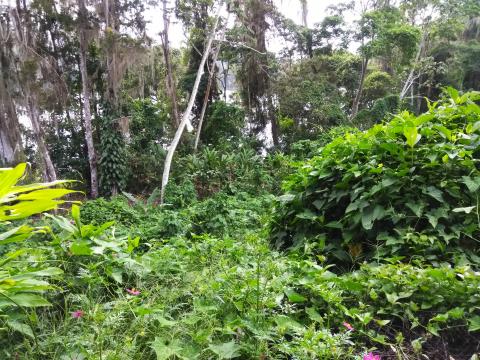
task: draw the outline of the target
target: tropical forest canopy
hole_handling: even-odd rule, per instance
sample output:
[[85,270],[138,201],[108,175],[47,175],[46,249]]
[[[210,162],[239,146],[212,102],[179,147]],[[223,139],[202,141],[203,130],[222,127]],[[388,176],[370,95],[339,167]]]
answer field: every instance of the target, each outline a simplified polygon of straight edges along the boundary
[[296,359],[476,359],[480,358],[480,2],[476,0],[376,0],[331,2],[315,23],[308,22],[315,0],[290,0],[302,15],[298,23],[284,13],[281,0],[16,0],[0,5],[0,359]]

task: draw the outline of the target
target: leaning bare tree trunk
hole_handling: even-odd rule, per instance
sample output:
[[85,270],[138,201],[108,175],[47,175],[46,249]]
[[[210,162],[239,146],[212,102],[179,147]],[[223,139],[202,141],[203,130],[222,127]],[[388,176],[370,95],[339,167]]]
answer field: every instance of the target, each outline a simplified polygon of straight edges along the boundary
[[362,94],[365,77],[369,59],[365,58],[362,62],[360,81],[356,96],[352,105],[352,111],[350,119],[353,119],[357,115]]
[[[212,67],[210,71],[206,90],[201,112],[199,120],[199,123],[196,135],[194,146],[194,152],[196,152],[198,147],[199,142],[203,124],[204,118],[208,104],[208,100],[210,95],[212,84],[215,78],[215,74],[216,64],[220,51],[222,43],[218,42],[217,47],[214,53],[212,60]],[[226,28],[226,24],[220,36],[220,40],[222,40],[224,36]],[[226,21],[228,23],[228,16]]]
[[27,95],[28,109],[33,131],[35,136],[38,148],[44,163],[44,176],[46,181],[54,181],[57,179],[55,169],[44,140],[43,132],[41,128],[38,110],[36,106],[35,102],[30,94]]
[[160,202],[162,205],[164,202],[165,190],[168,183],[172,159],[185,127],[189,119],[195,100],[198,90],[201,78],[203,74],[206,61],[209,55],[210,51],[216,32],[219,21],[221,11],[223,7],[223,1],[222,1],[219,8],[215,21],[206,45],[196,77],[187,108],[183,114],[181,123],[180,123],[170,146],[166,157],[162,179],[162,184]]
[[164,59],[167,72],[167,91],[170,98],[172,108],[172,112],[174,123],[177,127],[180,123],[180,118],[178,110],[178,104],[176,94],[176,86],[170,56],[169,38],[168,34],[170,21],[167,10],[167,0],[163,0],[163,14],[164,30],[161,36]]
[[415,76],[415,67],[418,63],[422,55],[425,44],[427,34],[426,36],[425,32],[419,45],[419,47],[416,56],[415,61],[403,86],[400,95],[400,100],[403,100],[406,95],[408,91],[412,86],[415,79],[414,74]]
[[85,0],[78,0],[80,23],[81,21],[80,36],[80,69],[82,80],[83,110],[85,130],[85,138],[87,146],[88,157],[90,170],[91,186],[91,198],[98,198],[98,186],[97,163],[97,159],[94,146],[91,114],[90,107],[90,100],[89,83],[86,64],[87,56],[87,39],[86,32],[87,10],[85,4]]

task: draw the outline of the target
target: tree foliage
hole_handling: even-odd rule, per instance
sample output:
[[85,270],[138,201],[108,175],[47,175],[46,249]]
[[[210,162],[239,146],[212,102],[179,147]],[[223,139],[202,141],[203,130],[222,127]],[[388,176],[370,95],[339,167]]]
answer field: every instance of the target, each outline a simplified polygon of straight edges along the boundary
[[461,95],[452,89],[447,89],[451,97],[440,102],[432,103],[428,112],[417,117],[404,111],[387,123],[375,125],[367,131],[345,135],[334,140],[317,155],[301,166],[298,171],[285,185],[285,194],[280,197],[277,206],[277,214],[272,224],[274,245],[281,248],[302,246],[307,242],[320,253],[326,253],[346,263],[372,258],[396,256],[409,257],[421,251],[427,259],[448,260],[452,250],[464,249],[465,254],[475,254],[479,233],[477,192],[480,185],[480,175],[478,171],[479,107],[475,102],[480,98],[478,93],[468,93]]

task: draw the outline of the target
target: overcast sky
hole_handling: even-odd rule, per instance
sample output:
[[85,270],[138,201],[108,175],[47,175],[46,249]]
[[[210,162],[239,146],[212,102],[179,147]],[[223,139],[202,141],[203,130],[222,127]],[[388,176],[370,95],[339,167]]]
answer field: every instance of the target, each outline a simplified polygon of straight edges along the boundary
[[[308,16],[307,20],[309,27],[320,21],[326,16],[326,8],[330,5],[339,3],[339,0],[307,0],[308,4]],[[283,14],[291,19],[298,24],[301,24],[301,9],[300,0],[274,0],[274,2]],[[149,22],[147,29],[149,35],[158,41],[158,33],[163,30],[163,25],[160,7],[146,12],[146,17]],[[186,35],[180,24],[177,20],[173,19],[170,29],[170,40],[173,47],[178,47],[185,45]],[[270,39],[268,46],[269,51],[279,51],[282,45],[275,39]],[[169,1],[173,4],[173,0]]]

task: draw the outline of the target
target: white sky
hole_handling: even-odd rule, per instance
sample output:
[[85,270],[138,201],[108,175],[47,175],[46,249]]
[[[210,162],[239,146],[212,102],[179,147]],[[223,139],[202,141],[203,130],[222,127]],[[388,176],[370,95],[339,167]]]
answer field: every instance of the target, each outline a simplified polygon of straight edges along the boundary
[[[334,4],[338,4],[341,0],[307,0],[308,6],[308,19],[307,17],[308,26],[313,26],[314,24],[319,22],[327,15],[326,10],[327,7]],[[275,4],[283,14],[291,19],[297,24],[301,24],[301,9],[300,0],[274,0]],[[158,33],[163,30],[162,11],[160,7],[146,11],[146,19],[150,22],[147,26],[147,31],[150,36],[158,41]],[[181,25],[176,19],[172,18],[171,20],[170,33],[170,41],[172,46],[177,48],[185,44],[187,34],[183,30]],[[275,39],[269,41],[268,46],[268,50],[273,51],[277,51],[281,49],[281,44]],[[170,0],[170,7],[173,3],[173,0]]]

